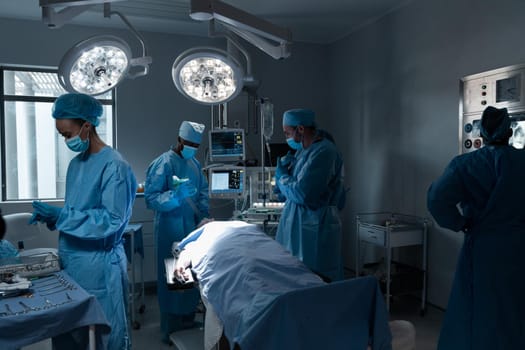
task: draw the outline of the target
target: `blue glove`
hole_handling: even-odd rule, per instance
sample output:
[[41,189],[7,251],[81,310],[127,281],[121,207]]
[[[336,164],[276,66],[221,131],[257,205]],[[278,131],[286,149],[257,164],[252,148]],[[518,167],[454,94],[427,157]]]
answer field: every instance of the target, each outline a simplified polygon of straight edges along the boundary
[[187,181],[178,185],[177,189],[175,190],[175,194],[178,198],[182,199],[193,196],[197,193],[197,189],[196,188],[191,182],[192,181]]
[[[283,158],[285,157],[282,157],[278,159],[277,164],[275,177],[276,183],[278,182],[280,178],[284,175],[289,175],[289,166],[283,163]],[[286,158],[285,161],[286,163]]]
[[288,151],[286,155],[282,157],[280,157],[280,162],[285,166],[288,168],[292,168],[291,167],[295,161],[295,156],[290,152],[292,151]]
[[286,201],[286,198],[282,193],[277,183],[276,184],[273,189],[273,194],[275,194],[279,202],[283,202]]
[[33,201],[32,205],[34,209],[32,217],[29,221],[30,224],[34,224],[38,221],[44,222],[50,226],[54,226],[61,212],[62,208],[57,207],[38,201]]

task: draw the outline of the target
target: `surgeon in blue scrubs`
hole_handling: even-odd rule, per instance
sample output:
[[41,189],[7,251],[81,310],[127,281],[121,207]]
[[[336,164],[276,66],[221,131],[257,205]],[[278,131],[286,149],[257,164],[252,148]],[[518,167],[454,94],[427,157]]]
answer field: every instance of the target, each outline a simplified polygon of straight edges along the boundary
[[455,276],[438,344],[438,350],[466,350],[525,349],[525,280],[522,275],[525,270],[524,248],[525,244],[525,187],[523,182],[525,171],[525,151],[516,149],[509,145],[509,139],[512,134],[511,123],[507,110],[488,106],[482,114],[480,132],[486,145],[478,150],[457,156],[450,162],[441,176],[430,185],[427,199],[428,209],[441,227],[457,232],[463,231],[464,241],[457,264]]
[[201,142],[205,126],[196,122],[183,121],[180,126],[178,136],[178,144],[154,160],[148,167],[144,193],[147,206],[155,211],[155,235],[157,251],[157,271],[158,275],[157,286],[158,299],[161,316],[162,342],[169,343],[169,334],[179,330],[193,327],[196,307],[200,299],[198,289],[171,291],[167,290],[164,259],[172,256],[171,243],[181,241],[189,233],[194,230],[201,221],[208,217],[208,184],[203,174],[201,166],[195,155]]
[[[71,161],[67,171],[65,200],[62,208],[35,201],[32,222],[40,221],[46,223],[48,227],[59,231],[59,255],[62,267],[74,280],[99,301],[111,326],[107,349],[131,349],[127,315],[128,278],[127,273],[127,262],[123,245],[123,232],[131,216],[137,185],[134,175],[130,166],[118,152],[104,143],[95,130],[104,109],[99,101],[88,95],[69,93],[58,97],[53,106],[52,112],[58,132],[64,137],[67,147],[78,154]],[[76,342],[86,342],[85,335],[79,337],[68,334],[54,339],[54,347],[64,349],[78,349],[86,347]]]
[[286,199],[278,227],[276,238],[285,248],[300,259],[313,271],[327,280],[333,281],[342,279],[343,275],[341,252],[341,244],[342,236],[339,212],[344,204],[343,163],[342,158],[333,141],[325,137],[325,133],[318,132],[315,122],[315,113],[308,109],[294,109],[285,112],[283,116],[283,130],[289,146],[296,151],[293,161],[285,158],[279,159],[276,170],[276,183],[281,193]]

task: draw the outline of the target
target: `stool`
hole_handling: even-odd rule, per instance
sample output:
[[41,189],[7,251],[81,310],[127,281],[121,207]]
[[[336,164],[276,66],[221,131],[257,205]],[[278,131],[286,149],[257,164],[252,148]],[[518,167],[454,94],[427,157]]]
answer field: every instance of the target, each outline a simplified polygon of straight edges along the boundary
[[179,331],[172,333],[169,337],[175,346],[177,350],[185,350],[204,349],[204,328],[200,327]]
[[414,325],[411,322],[403,320],[395,320],[389,322],[389,326],[392,334],[392,350],[415,350],[415,343],[416,333]]

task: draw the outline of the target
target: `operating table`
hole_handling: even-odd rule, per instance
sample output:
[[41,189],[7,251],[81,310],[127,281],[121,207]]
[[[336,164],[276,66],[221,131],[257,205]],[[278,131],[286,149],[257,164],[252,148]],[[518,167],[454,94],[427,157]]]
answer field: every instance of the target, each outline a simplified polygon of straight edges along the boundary
[[205,343],[209,345],[218,341],[217,334],[226,338],[231,349],[253,350],[260,349],[354,349],[391,350],[391,336],[388,324],[388,315],[377,281],[374,277],[364,277],[330,283],[326,283],[257,226],[240,221],[215,221],[207,224],[191,233],[177,245],[178,258],[167,274],[169,284],[174,285],[172,269],[190,267],[206,306]]

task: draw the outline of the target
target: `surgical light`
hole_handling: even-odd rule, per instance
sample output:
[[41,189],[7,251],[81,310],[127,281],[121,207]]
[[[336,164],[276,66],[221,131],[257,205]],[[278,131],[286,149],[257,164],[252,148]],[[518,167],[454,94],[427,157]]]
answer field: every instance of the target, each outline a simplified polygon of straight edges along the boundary
[[[152,59],[147,53],[145,43],[141,36],[121,13],[111,10],[110,3],[118,0],[88,0],[78,1],[56,0],[39,0],[42,8],[43,21],[51,28],[58,28],[76,16],[97,4],[104,4],[104,17],[108,18],[113,14],[118,15],[121,19],[140,42],[142,49],[142,57],[133,58],[130,46],[123,40],[117,37],[109,35],[92,37],[78,43],[65,54],[59,65],[58,77],[61,85],[69,92],[78,92],[93,95],[99,95],[114,88],[125,78],[133,79],[137,77],[147,75]],[[57,12],[55,8],[59,6],[66,6]],[[139,70],[131,71],[138,66]]]
[[[209,21],[209,37],[225,37],[228,44],[236,47],[239,52],[243,54],[246,60],[246,71],[240,65],[228,49],[228,53],[214,48],[201,49],[197,48],[186,51],[175,60],[172,71],[173,80],[177,88],[182,94],[190,99],[199,103],[213,105],[227,102],[237,96],[244,87],[248,90],[258,87],[258,83],[251,74],[251,60],[248,53],[238,41],[237,37],[244,39],[275,59],[282,59],[290,56],[291,32],[287,29],[278,27],[266,21],[218,0],[190,0],[190,17],[195,20],[202,21]],[[225,27],[225,32],[215,32],[214,25],[215,20]]]
[[208,47],[202,48],[193,48],[184,52],[175,60],[172,70],[172,78],[178,90],[186,97],[196,102],[203,104],[212,105],[226,102],[236,97],[242,89],[244,75],[243,70],[237,60],[226,52],[219,49]]
[[101,36],[89,38],[77,44],[66,53],[62,59],[59,65],[58,77],[61,84],[67,91],[74,91],[91,95],[97,95],[112,89],[124,79],[129,69],[131,58],[131,50],[128,44],[124,41],[117,37],[111,36]]

